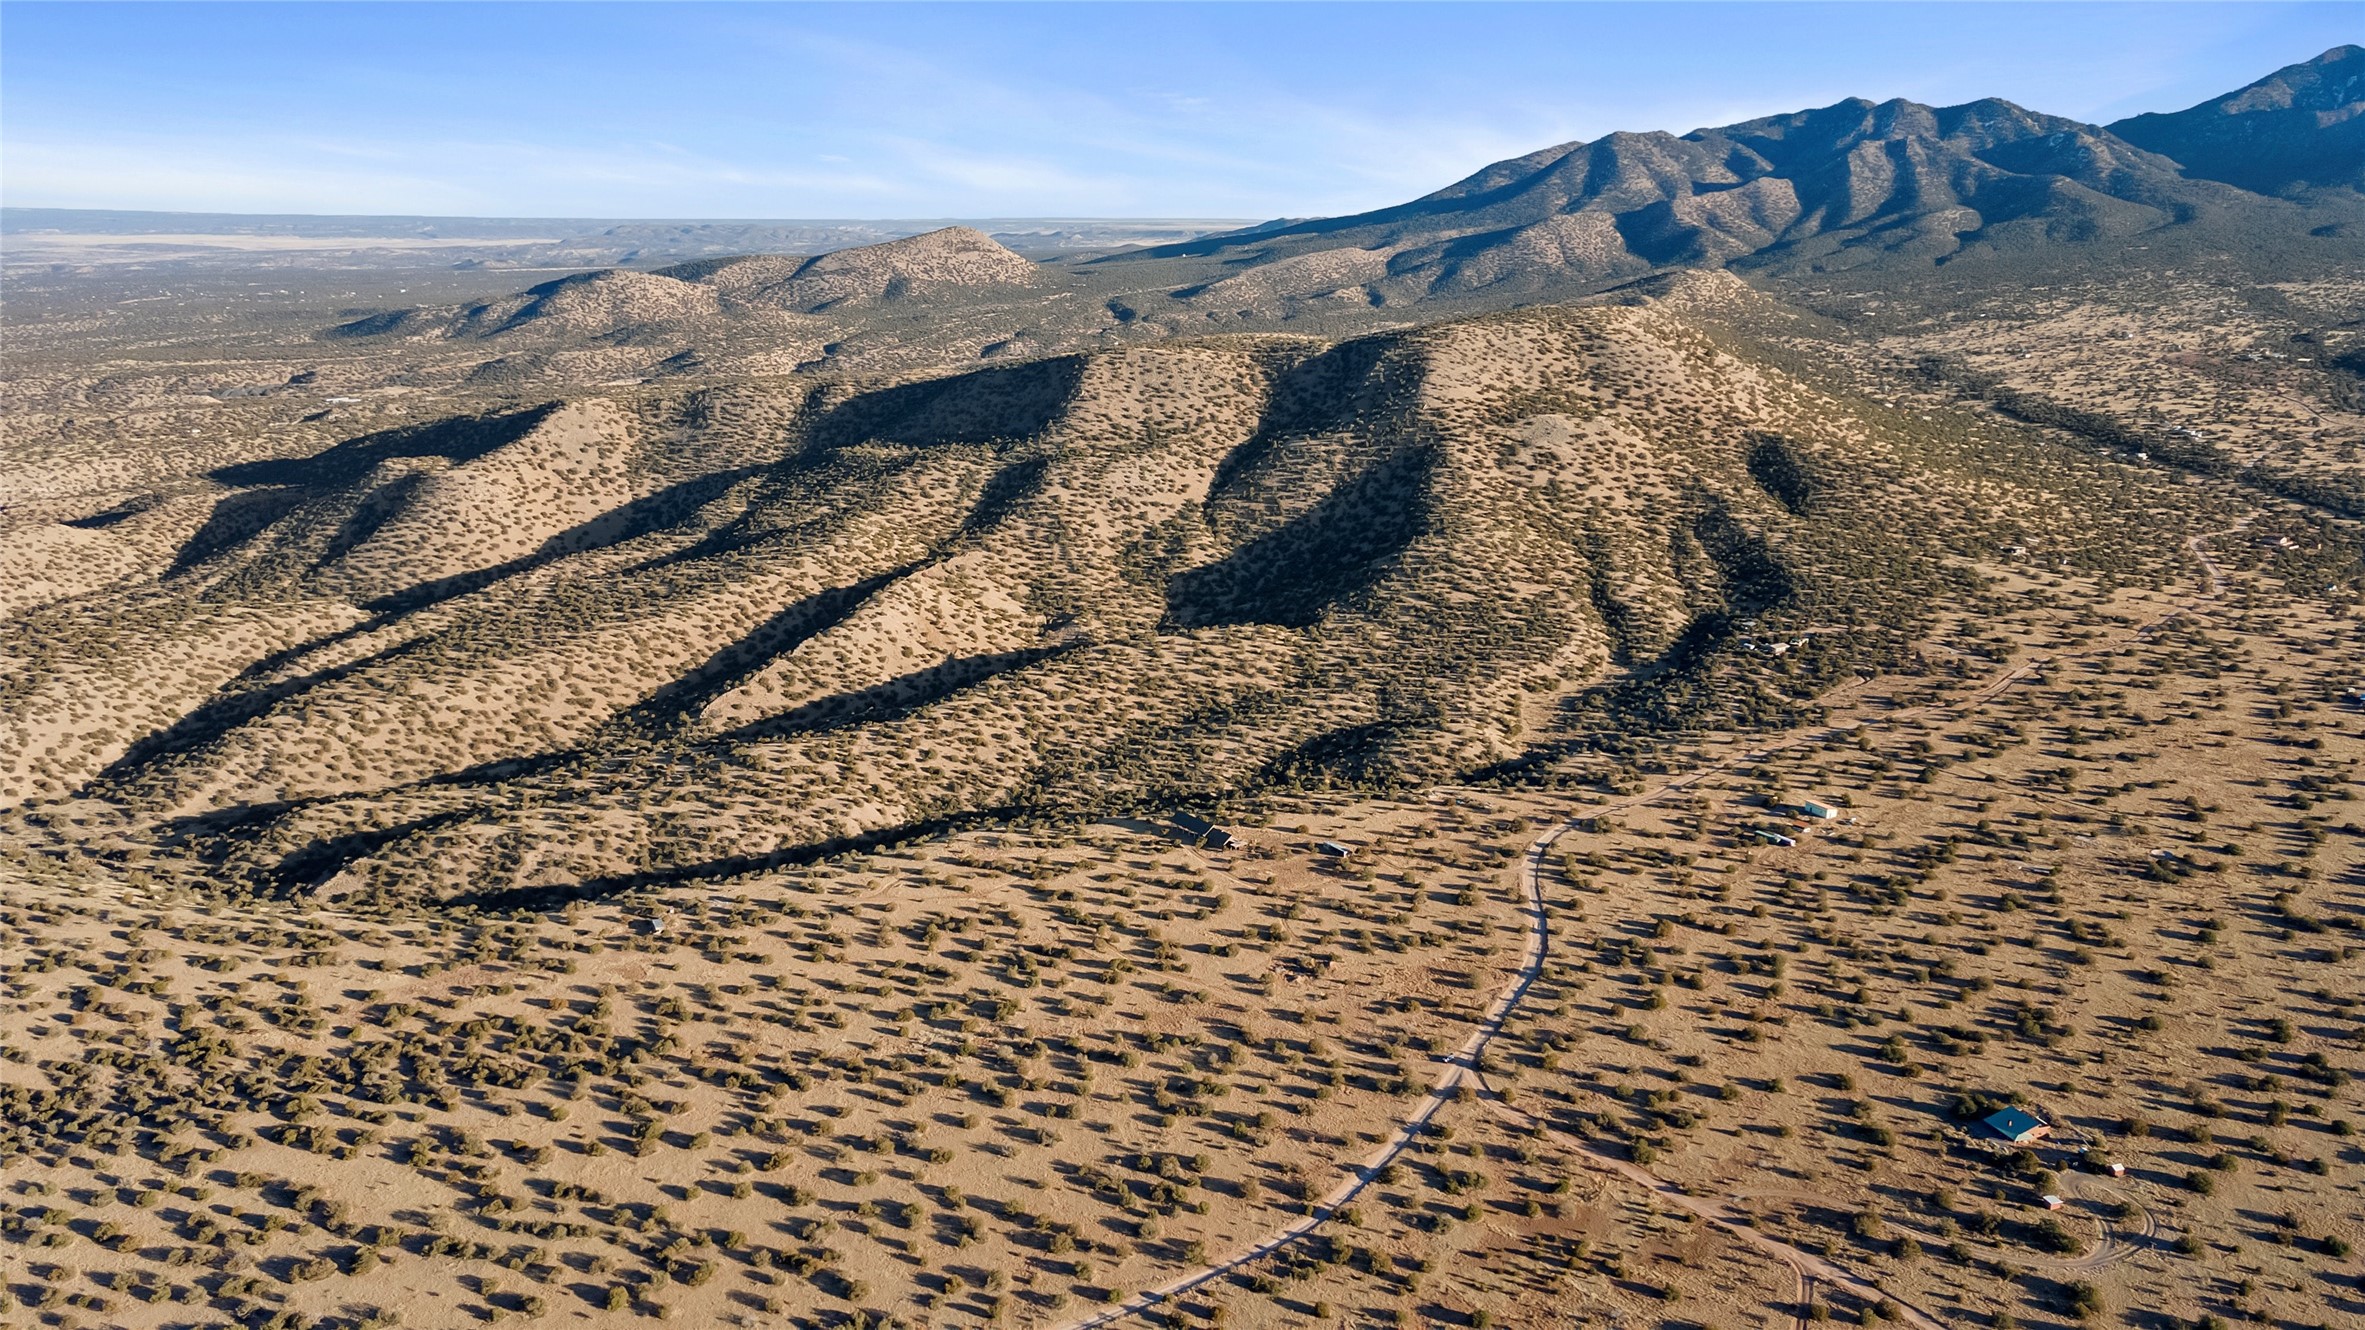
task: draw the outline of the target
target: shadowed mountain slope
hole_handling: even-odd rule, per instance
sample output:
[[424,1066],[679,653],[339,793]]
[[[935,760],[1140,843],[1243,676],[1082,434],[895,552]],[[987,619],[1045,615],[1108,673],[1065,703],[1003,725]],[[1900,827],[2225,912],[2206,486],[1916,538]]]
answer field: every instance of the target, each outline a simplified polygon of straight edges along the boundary
[[1991,100],[1944,108],[1851,99],[1838,105],[1682,135],[1619,133],[1498,163],[1431,195],[1390,209],[1153,250],[1155,255],[1220,257],[1241,270],[1186,296],[1226,300],[1256,282],[1259,295],[1316,300],[1353,285],[1394,303],[1505,287],[1522,291],[1601,285],[1662,267],[1736,264],[1796,272],[1901,263],[1925,267],[1969,249],[2005,250],[2098,242],[2216,217],[2298,211],[2209,181],[2186,180],[2174,163],[2101,129]]
[[2262,193],[2280,193],[2304,187],[2365,189],[2365,46],[2338,46],[2312,60],[2289,66],[2246,87],[2179,112],[2145,114],[2112,123],[2110,130],[2121,138],[2178,161],[2190,176],[2220,181]]

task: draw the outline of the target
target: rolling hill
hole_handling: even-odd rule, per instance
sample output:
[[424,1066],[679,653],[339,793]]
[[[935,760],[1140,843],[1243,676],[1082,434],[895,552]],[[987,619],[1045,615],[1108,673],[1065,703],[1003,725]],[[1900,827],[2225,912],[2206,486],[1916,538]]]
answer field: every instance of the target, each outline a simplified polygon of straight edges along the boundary
[[972,228],[950,227],[920,235],[824,253],[816,257],[743,256],[694,262],[650,272],[614,268],[576,274],[539,285],[507,298],[461,306],[396,311],[355,320],[331,331],[339,337],[601,339],[665,337],[731,315],[758,318],[785,313],[818,314],[839,308],[964,295],[981,290],[1027,287],[1036,280],[1037,266]]
[[[77,796],[119,835],[253,890],[409,895],[610,885],[774,860],[987,813],[1146,806],[1279,785],[1427,781],[1519,760],[1565,699],[1633,675],[1596,701],[1638,726],[1785,714],[1850,665],[1893,656],[1951,556],[2069,518],[2059,495],[2124,486],[2087,464],[2023,455],[1969,501],[1963,465],[1920,443],[1921,427],[1811,387],[1714,331],[1714,311],[1764,310],[1764,299],[1722,276],[1683,279],[1641,304],[1492,315],[1342,342],[1234,335],[931,376],[628,390],[354,439],[313,456],[221,468],[213,509],[151,573],[19,615],[20,639],[57,644],[17,677],[7,741],[12,801]],[[156,661],[139,696],[100,710],[114,660]],[[1775,667],[1737,647],[1749,635],[1797,633],[1807,646]],[[2148,537],[2129,530],[2111,557],[2143,559]]]
[[[1891,660],[1931,605],[1960,602],[1996,550],[2042,544],[2101,576],[2167,566],[2191,498],[2164,477],[2098,460],[2160,458],[2318,506],[2350,503],[2352,469],[2319,414],[2239,452],[2154,420],[2066,405],[2009,339],[1953,362],[1967,289],[2035,336],[2074,337],[2117,316],[2047,297],[2059,330],[2029,312],[1997,255],[2083,255],[2095,272],[2143,271],[2177,234],[2320,231],[2355,195],[2270,198],[2195,173],[2110,131],[1987,101],[1947,108],[1855,101],[1681,136],[1624,133],[1502,162],[1412,204],[1090,262],[1038,264],[961,227],[801,259],[754,256],[572,275],[501,299],[352,318],[302,354],[195,399],[230,429],[201,475],[140,471],[64,429],[42,446],[82,460],[39,481],[45,524],[10,523],[11,629],[0,797],[29,810],[67,801],[118,845],[244,889],[425,896],[631,882],[776,860],[973,817],[1143,807],[1326,781],[1401,786],[1532,763],[1572,735],[1790,715],[1852,667]],[[1812,280],[1909,272],[1970,274],[1887,348],[1778,296]],[[2284,411],[2254,366],[2280,357],[2300,391],[2326,371],[2255,339],[2214,353],[2222,400]],[[332,382],[385,403],[366,431],[302,405]],[[2295,312],[2285,346],[2342,348],[2335,314]],[[118,373],[178,402],[209,370],[151,378],[131,359]],[[2348,58],[2336,52],[2275,86],[2321,90]],[[2345,299],[2338,281],[2272,293],[2281,308]],[[2235,315],[2194,311],[2185,337],[2226,340]],[[1780,666],[1740,648],[1753,635],[1784,635]],[[2079,300],[2143,298],[2102,284]]]
[[[828,225],[877,243],[806,257],[715,253],[756,224],[622,226],[540,254],[665,253],[693,261],[577,272],[519,291],[475,269],[280,288],[288,270],[7,272],[0,516],[0,1236],[25,1247],[0,1294],[46,1324],[344,1330],[505,1322],[1048,1330],[1460,1326],[2331,1324],[2356,1311],[2349,1240],[2364,1232],[2355,963],[2365,922],[2365,317],[2355,190],[2322,183],[2349,123],[2354,49],[2124,134],[2009,106],[1854,102],[1686,135],[1616,135],[1503,162],[1423,200],[1359,217],[1271,223],[1151,255],[1036,263],[980,231]],[[2007,1103],[2054,1125],[2045,1138],[1980,1125]]]

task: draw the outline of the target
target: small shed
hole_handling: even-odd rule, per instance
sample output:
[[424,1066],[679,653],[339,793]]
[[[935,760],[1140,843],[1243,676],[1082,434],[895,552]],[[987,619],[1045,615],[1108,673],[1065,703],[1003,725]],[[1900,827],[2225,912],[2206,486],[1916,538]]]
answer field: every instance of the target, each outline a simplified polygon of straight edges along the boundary
[[1805,800],[1798,805],[1798,811],[1805,817],[1826,821],[1835,820],[1840,816],[1839,810],[1833,807],[1814,800]]
[[2042,1197],[2042,1201],[2046,1209],[2052,1211],[2060,1210],[2064,1204],[2064,1198],[2056,1194],[2047,1194]]
[[1999,1136],[2016,1144],[2025,1144],[2042,1139],[2051,1133],[2052,1127],[2036,1115],[2020,1108],[2004,1108],[1983,1119],[1985,1125]]

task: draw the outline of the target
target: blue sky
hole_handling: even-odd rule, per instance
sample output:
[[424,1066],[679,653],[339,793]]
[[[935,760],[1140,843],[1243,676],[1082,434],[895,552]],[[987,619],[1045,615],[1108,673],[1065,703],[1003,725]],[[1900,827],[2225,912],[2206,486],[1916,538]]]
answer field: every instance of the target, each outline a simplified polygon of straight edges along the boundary
[[13,205],[240,211],[626,217],[1278,216],[1344,213],[1417,196],[1502,157],[1618,129],[1689,129],[1861,95],[1949,103],[1990,95],[2092,121],[2188,105],[2365,34],[2365,3],[2021,5],[1083,4],[0,4],[0,201]]

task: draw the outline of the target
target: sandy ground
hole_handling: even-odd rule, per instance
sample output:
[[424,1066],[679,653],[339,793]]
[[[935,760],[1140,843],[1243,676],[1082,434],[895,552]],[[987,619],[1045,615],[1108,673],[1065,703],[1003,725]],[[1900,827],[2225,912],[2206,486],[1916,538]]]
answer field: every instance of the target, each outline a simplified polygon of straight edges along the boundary
[[[405,1325],[464,1325],[502,1313],[748,1324],[868,1310],[918,1325],[991,1317],[1060,1326],[1302,1221],[1415,1112],[1528,953],[1520,856],[1558,817],[1582,817],[1537,861],[1551,949],[1480,1063],[1483,1091],[1445,1094],[1412,1146],[1303,1238],[1167,1305],[1249,1324],[1408,1314],[1445,1322],[1791,1324],[1808,1300],[1949,1324],[2048,1323],[2089,1298],[2109,1317],[2259,1313],[2287,1325],[2334,1324],[2355,1314],[2357,960],[2365,858],[2352,801],[2365,717],[2331,692],[2357,627],[2235,586],[2219,599],[2129,596],[1990,630],[1997,652],[1976,671],[1867,680],[1791,741],[1748,735],[1659,752],[1625,797],[1446,791],[1413,802],[1316,802],[1268,810],[1235,853],[1196,851],[1144,824],[970,834],[808,871],[519,918],[357,918],[326,908],[235,909],[12,879],[7,1082],[56,1096],[16,1122],[10,1288],[21,1302],[89,1324],[165,1325],[218,1314],[399,1312]],[[1958,1110],[1961,1098],[2026,1104],[2056,1130],[2026,1153],[1995,1142]],[[1838,801],[1841,818],[1801,825],[1768,807],[1808,795]],[[1358,850],[1343,866],[1313,847],[1327,838]]]

